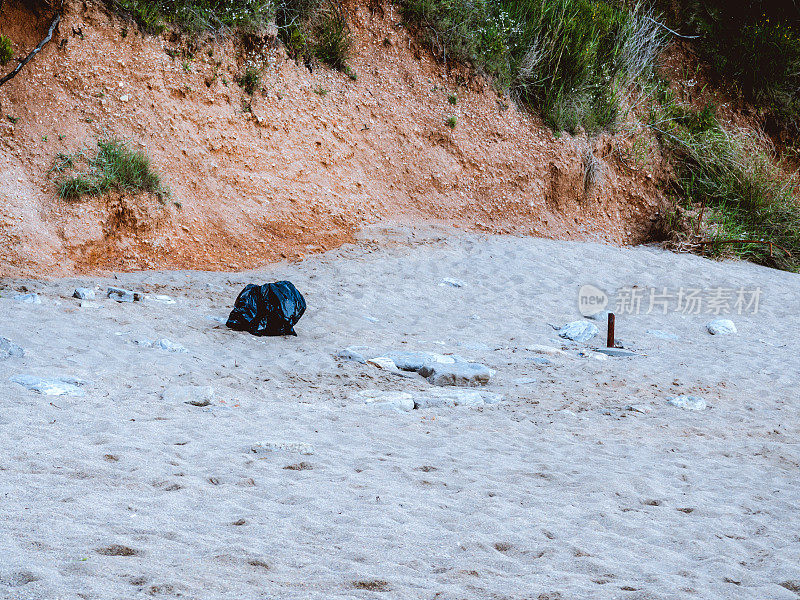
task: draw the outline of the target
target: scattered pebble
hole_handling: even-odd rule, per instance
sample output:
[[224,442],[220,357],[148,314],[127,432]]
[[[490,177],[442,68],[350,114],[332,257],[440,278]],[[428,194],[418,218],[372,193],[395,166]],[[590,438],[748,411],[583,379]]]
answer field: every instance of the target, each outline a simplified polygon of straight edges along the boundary
[[702,397],[681,395],[681,396],[674,397],[669,399],[668,403],[673,406],[688,410],[697,411],[701,411],[706,409],[707,405],[705,401]]
[[575,321],[567,324],[558,330],[558,335],[563,338],[578,342],[587,342],[600,332],[597,326],[587,321],[583,320],[584,321]]
[[444,278],[439,285],[442,286],[449,286],[458,288],[465,287],[466,283],[460,280],[452,278]]
[[368,359],[366,362],[368,364],[384,370],[391,371],[397,371],[398,369],[397,365],[390,358],[381,356]]
[[74,298],[85,300],[94,300],[96,296],[94,290],[89,288],[79,287],[74,290],[73,295]]
[[25,353],[24,349],[7,338],[3,337],[0,337],[0,359],[4,359],[12,357],[17,357],[19,358],[24,357]]
[[362,390],[357,395],[368,405],[377,408],[387,409],[406,412],[415,409],[415,404],[413,397],[410,393],[399,391],[371,390]]
[[180,344],[172,341],[166,338],[163,338],[152,342],[152,347],[163,350],[176,353],[185,353],[189,351],[186,348]]
[[596,349],[596,352],[612,357],[629,357],[638,356],[636,353],[622,348],[609,348],[600,348]]
[[42,301],[38,294],[34,293],[27,293],[25,294],[18,294],[12,297],[15,301],[27,304],[35,304],[37,305],[42,303]]
[[108,287],[107,293],[107,297],[117,301],[118,302],[132,302],[141,300],[141,294],[120,288],[112,287]]
[[84,380],[70,376],[51,378],[44,378],[28,374],[12,376],[9,381],[23,386],[30,390],[46,395],[51,395],[59,396],[63,395],[76,396],[84,396],[84,390],[79,387],[87,384],[88,382]]
[[254,444],[250,449],[251,452],[260,455],[268,454],[277,451],[282,451],[295,452],[304,455],[310,455],[314,454],[314,447],[311,445],[304,442],[265,442],[263,443]]
[[489,368],[479,363],[457,362],[450,364],[432,362],[426,364],[418,371],[420,375],[428,379],[428,381],[434,385],[441,386],[475,386],[487,384],[492,374]]
[[706,324],[707,331],[712,335],[729,335],[737,333],[737,329],[734,323],[729,319],[716,319]]

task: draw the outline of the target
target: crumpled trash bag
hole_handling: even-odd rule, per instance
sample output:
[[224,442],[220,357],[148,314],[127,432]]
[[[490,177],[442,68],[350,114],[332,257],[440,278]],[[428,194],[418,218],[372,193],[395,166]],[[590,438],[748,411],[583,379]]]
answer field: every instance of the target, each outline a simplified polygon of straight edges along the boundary
[[227,327],[239,331],[246,331],[257,336],[297,335],[293,328],[306,310],[306,302],[302,295],[290,281],[279,281],[259,286],[250,283],[241,291],[226,323]]

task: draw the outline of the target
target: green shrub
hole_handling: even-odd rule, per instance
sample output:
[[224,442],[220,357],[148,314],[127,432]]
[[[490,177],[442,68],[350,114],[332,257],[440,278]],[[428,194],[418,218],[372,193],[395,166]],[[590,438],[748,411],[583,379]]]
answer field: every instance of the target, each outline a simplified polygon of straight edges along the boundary
[[347,66],[346,61],[349,56],[352,43],[349,27],[340,6],[335,3],[320,12],[317,17],[318,21],[315,28],[315,42],[313,48],[313,55],[323,63],[331,67],[344,72]]
[[446,121],[447,126],[451,128],[451,129],[455,129],[455,128],[457,124],[457,117],[455,116],[450,116]]
[[13,57],[13,50],[10,38],[4,35],[0,35],[0,65],[6,65]]
[[798,182],[794,175],[788,175],[779,161],[768,138],[757,131],[723,126],[715,117],[713,106],[695,110],[669,101],[657,117],[662,139],[672,148],[676,160],[677,180],[687,205],[703,216],[703,223],[696,223],[709,243],[703,246],[711,255],[734,255],[765,265],[796,271],[800,265],[800,208],[796,196]]
[[259,71],[253,67],[248,67],[242,75],[235,80],[244,90],[247,94],[252,96],[260,88],[261,82],[261,76]]
[[613,126],[619,111],[620,93],[635,81],[647,77],[664,42],[663,33],[652,20],[652,13],[638,5],[630,8],[597,0],[474,0],[402,0],[406,19],[417,24],[444,60],[468,61],[492,77],[499,88],[511,90],[521,101],[540,111],[548,123],[556,129],[574,130],[579,127],[595,130]]
[[691,1],[689,9],[689,21],[698,35],[701,52],[718,74],[730,78],[737,83],[746,98],[766,109],[769,114],[783,125],[793,125],[796,131],[800,126],[800,39],[800,13],[794,3],[758,0],[731,2],[724,0]]
[[274,6],[272,0],[161,0],[157,1],[141,0],[108,0],[112,5],[133,17],[146,32],[159,33],[165,29],[167,23],[173,23],[185,30],[194,33],[226,27],[234,27],[255,33],[270,24],[274,14]]
[[[113,188],[133,192],[147,192],[162,198],[169,196],[170,192],[162,183],[160,176],[153,170],[150,158],[143,152],[131,149],[124,141],[115,138],[98,140],[96,155],[87,159],[89,171],[66,177],[58,183],[58,194],[65,199],[75,199],[85,195],[103,194]],[[82,153],[77,155],[66,155],[60,152],[51,171],[61,172],[75,167],[76,159],[85,157]]]

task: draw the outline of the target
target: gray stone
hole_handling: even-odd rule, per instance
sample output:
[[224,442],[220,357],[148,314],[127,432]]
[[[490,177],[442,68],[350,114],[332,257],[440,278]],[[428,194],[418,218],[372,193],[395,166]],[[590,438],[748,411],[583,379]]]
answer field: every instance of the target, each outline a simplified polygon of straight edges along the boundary
[[95,292],[93,289],[82,287],[77,287],[73,293],[73,297],[84,300],[94,300],[96,296],[95,297]]
[[466,286],[466,283],[460,280],[452,278],[444,278],[439,285],[442,286],[447,286],[459,288]]
[[666,340],[675,341],[681,339],[677,335],[660,330],[647,330],[646,333],[655,337]]
[[716,319],[706,324],[707,331],[712,335],[729,335],[736,334],[737,330],[735,325],[730,319]]
[[176,404],[181,402],[200,407],[209,406],[214,397],[214,388],[210,386],[174,385],[166,388],[162,393],[162,400],[171,404]]
[[706,410],[707,405],[703,397],[682,395],[668,399],[668,403],[673,406],[687,410],[698,411]]
[[609,311],[601,311],[591,315],[585,315],[586,318],[596,321],[607,323],[608,319]]
[[118,302],[132,302],[141,300],[141,294],[120,288],[112,287],[108,287],[107,293],[107,297],[117,301]]
[[363,400],[365,404],[375,408],[392,410],[406,412],[414,409],[415,403],[412,394],[406,392],[396,391],[374,390],[363,390],[357,395]]
[[362,364],[366,364],[366,358],[360,353],[349,347],[336,353],[335,358],[342,360],[351,361],[356,362]]
[[207,320],[225,325],[227,323],[228,317],[213,315],[206,315],[205,317]]
[[631,351],[621,348],[609,348],[598,348],[596,352],[612,357],[629,357],[638,356],[637,354]]
[[480,390],[464,389],[452,389],[448,390],[438,389],[432,389],[427,391],[414,394],[414,408],[420,409],[446,407],[467,406],[481,406],[495,404],[501,401],[503,397],[501,395]]
[[646,414],[651,412],[652,410],[651,406],[640,404],[627,405],[626,409],[627,411],[634,412],[642,414]]
[[18,294],[13,297],[15,301],[28,304],[35,304],[37,305],[42,303],[41,299],[38,294],[34,293],[27,293],[25,294]]
[[302,442],[265,442],[252,445],[250,449],[251,452],[258,455],[263,455],[278,451],[296,452],[302,455],[314,455],[314,447],[308,443]]
[[186,348],[180,344],[172,341],[166,338],[162,338],[153,342],[152,345],[155,348],[175,353],[185,353],[189,351]]
[[575,321],[567,324],[559,329],[558,334],[560,337],[577,342],[586,342],[599,333],[598,327],[594,324],[588,321],[582,320],[584,321]]
[[420,371],[426,364],[431,363],[452,364],[456,362],[455,358],[435,353],[420,351],[396,351],[388,353],[386,356],[392,360],[399,369],[406,371]]
[[51,378],[44,378],[27,374],[10,377],[10,381],[23,386],[30,390],[46,395],[55,395],[84,396],[84,390],[79,387],[88,383],[84,380],[70,376]]
[[10,340],[4,337],[0,337],[0,359],[4,359],[12,357],[17,357],[19,358],[24,357],[25,353],[24,349]]
[[488,382],[491,376],[491,372],[489,368],[484,365],[477,363],[456,362],[452,364],[432,363],[428,363],[419,370],[419,374],[427,378],[430,383],[439,386],[459,386],[464,387],[484,385]]

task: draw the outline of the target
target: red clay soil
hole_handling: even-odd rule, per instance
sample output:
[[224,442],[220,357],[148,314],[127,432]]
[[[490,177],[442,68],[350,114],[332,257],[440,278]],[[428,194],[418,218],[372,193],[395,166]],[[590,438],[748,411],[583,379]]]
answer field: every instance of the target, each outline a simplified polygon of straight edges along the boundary
[[[397,7],[351,2],[349,12],[356,43],[350,64],[358,76],[356,81],[326,67],[297,65],[273,39],[248,50],[231,37],[201,40],[192,58],[180,56],[193,41],[168,32],[159,36],[142,34],[134,24],[110,13],[98,2],[67,1],[65,15],[49,45],[15,78],[0,88],[0,275],[52,275],[138,269],[242,269],[329,249],[346,242],[365,224],[384,220],[425,221],[488,232],[525,234],[626,244],[645,241],[664,202],[651,175],[629,169],[611,154],[614,138],[556,137],[539,119],[519,110],[483,79],[463,69],[448,71],[403,28]],[[59,174],[51,171],[56,155],[94,149],[98,137],[116,135],[147,152],[173,193],[165,207],[149,195],[111,194],[66,202],[55,193]],[[35,15],[15,0],[6,0],[0,13],[0,32],[13,40],[15,55],[24,56],[43,38],[49,24],[48,14]],[[251,98],[234,81],[250,65],[263,69],[262,88]],[[600,176],[585,180],[586,161],[599,165]],[[446,123],[451,115],[458,120],[453,130]],[[451,93],[459,98],[455,106],[447,101]]]

